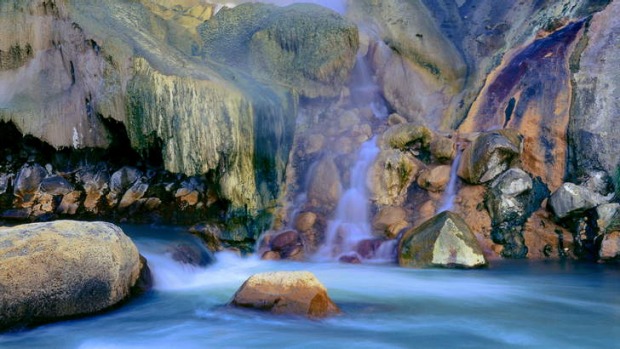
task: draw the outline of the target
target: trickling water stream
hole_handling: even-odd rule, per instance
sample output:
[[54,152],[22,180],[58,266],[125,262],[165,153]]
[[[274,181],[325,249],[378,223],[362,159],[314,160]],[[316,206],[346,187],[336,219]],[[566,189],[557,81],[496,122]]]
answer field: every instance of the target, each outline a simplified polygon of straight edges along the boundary
[[458,176],[457,174],[460,163],[462,153],[457,145],[457,153],[453,161],[451,168],[449,181],[442,198],[442,206],[437,210],[437,214],[445,211],[449,211],[453,209],[457,186]]
[[[172,234],[176,240],[179,234],[163,228],[133,226],[124,228],[136,241],[141,252],[151,258],[150,264],[156,281],[155,290],[115,310],[98,316],[46,325],[22,332],[0,334],[0,349],[42,348],[55,349],[149,348],[341,348],[353,346],[357,348],[590,348],[611,348],[620,341],[620,270],[606,265],[562,263],[529,263],[524,260],[497,262],[489,269],[464,271],[440,269],[418,270],[386,265],[355,265],[328,263],[269,262],[222,253],[216,255],[218,262],[207,267],[189,267],[174,261],[158,247]],[[331,298],[344,310],[342,315],[319,321],[271,315],[225,307],[235,292],[251,274],[276,270],[310,270],[325,284]],[[159,276],[174,274],[179,278],[166,279]]]
[[362,240],[372,238],[371,229],[369,221],[369,206],[370,202],[368,196],[367,183],[367,173],[380,151],[376,143],[376,137],[362,144],[356,161],[354,165],[351,169],[350,188],[346,190],[339,200],[336,211],[336,215],[333,220],[329,221],[326,233],[325,243],[318,252],[316,258],[320,260],[330,260],[337,259],[339,256],[354,252],[357,244]]

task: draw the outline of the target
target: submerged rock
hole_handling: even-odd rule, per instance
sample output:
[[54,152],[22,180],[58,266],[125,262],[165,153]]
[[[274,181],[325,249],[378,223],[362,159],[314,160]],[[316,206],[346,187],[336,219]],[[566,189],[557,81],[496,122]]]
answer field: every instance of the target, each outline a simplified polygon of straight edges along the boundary
[[95,313],[117,304],[130,296],[133,288],[138,282],[141,270],[147,266],[140,261],[140,256],[135,245],[117,226],[108,223],[98,222],[57,221],[50,223],[36,223],[7,228],[0,228],[0,329],[20,325],[29,325],[56,320],[68,317]]
[[480,184],[490,181],[509,168],[512,162],[518,158],[522,150],[521,142],[522,138],[516,131],[510,130],[501,130],[485,133],[480,135],[464,150],[458,171],[458,175],[467,182],[473,184]]
[[261,273],[252,276],[239,288],[230,304],[237,307],[266,311],[276,314],[296,315],[313,318],[320,318],[338,314],[340,310],[327,294],[327,290],[312,273],[304,271],[297,271],[291,272],[282,271],[278,272]]
[[400,266],[421,268],[432,267],[448,267],[475,268],[487,265],[487,261],[475,236],[462,218],[454,213],[448,211],[444,211],[419,226],[408,231],[401,237],[398,247],[398,261]]
[[168,251],[171,255],[173,260],[185,264],[195,266],[199,266],[203,267],[208,265],[214,262],[214,257],[206,251],[199,246],[194,244],[184,243],[180,243],[168,249]]

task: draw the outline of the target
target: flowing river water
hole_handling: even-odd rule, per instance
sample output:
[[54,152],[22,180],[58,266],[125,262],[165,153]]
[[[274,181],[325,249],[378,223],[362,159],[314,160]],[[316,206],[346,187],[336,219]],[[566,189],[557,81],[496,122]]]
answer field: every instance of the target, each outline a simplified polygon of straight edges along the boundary
[[[598,348],[615,348],[620,342],[620,269],[613,266],[551,262],[506,261],[493,263],[490,268],[481,270],[407,269],[391,265],[355,265],[328,263],[268,262],[251,257],[242,258],[230,253],[218,253],[216,263],[203,268],[179,264],[171,259],[165,248],[192,239],[175,229],[144,226],[123,227],[134,239],[149,263],[155,278],[155,289],[115,310],[97,316],[45,325],[26,331],[0,334],[0,348],[249,348]],[[342,315],[320,321],[265,314],[229,308],[226,304],[246,278],[255,273],[275,270],[310,270],[327,288],[330,296],[344,310]]]

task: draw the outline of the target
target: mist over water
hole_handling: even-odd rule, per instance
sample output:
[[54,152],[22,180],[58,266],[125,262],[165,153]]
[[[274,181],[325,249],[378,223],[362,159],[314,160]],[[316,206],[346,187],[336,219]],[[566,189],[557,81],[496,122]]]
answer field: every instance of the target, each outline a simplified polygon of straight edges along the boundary
[[[170,229],[134,226],[123,228],[134,238],[143,254],[150,256],[149,264],[157,282],[154,290],[116,310],[97,316],[45,325],[23,332],[0,334],[0,347],[4,349],[25,348],[268,348],[348,347],[373,348],[607,348],[620,340],[620,269],[602,265],[564,263],[497,262],[489,269],[464,271],[460,270],[417,270],[385,265],[353,265],[332,263],[271,262],[224,253],[216,254],[217,262],[211,266],[190,268],[172,260],[160,247],[176,245],[182,235]],[[235,292],[251,274],[276,270],[310,270],[325,285],[330,296],[343,310],[343,315],[320,321],[265,314],[226,307]],[[183,272],[182,278],[171,280],[160,277]],[[161,236],[155,240],[146,234]]]

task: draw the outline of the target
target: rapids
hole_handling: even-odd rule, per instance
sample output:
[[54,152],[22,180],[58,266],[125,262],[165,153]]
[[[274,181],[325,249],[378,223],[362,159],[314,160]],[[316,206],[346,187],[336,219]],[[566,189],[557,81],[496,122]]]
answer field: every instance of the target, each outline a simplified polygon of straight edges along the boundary
[[[620,340],[620,270],[612,266],[553,262],[495,261],[489,269],[464,271],[435,269],[431,270],[404,269],[391,265],[355,265],[328,263],[266,262],[252,257],[242,258],[230,253],[218,253],[216,263],[204,268],[182,265],[172,260],[162,247],[175,245],[180,239],[192,239],[170,228],[131,226],[124,228],[134,239],[149,263],[155,278],[155,289],[117,309],[97,316],[45,325],[26,331],[0,334],[0,348],[150,348],[340,348],[354,346],[358,348],[610,348]],[[343,315],[320,321],[270,315],[228,308],[226,304],[246,278],[255,273],[274,270],[310,270],[326,286],[331,297],[344,311]]]

